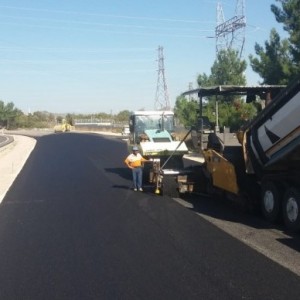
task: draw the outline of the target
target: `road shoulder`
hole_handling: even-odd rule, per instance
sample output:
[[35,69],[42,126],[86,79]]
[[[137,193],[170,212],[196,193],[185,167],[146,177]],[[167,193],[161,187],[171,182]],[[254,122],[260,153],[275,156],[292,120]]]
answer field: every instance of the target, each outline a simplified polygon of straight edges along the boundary
[[0,148],[0,172],[1,176],[0,181],[0,203],[1,203],[10,187],[18,175],[36,144],[36,140],[30,137],[18,135],[13,135],[14,141],[6,146]]

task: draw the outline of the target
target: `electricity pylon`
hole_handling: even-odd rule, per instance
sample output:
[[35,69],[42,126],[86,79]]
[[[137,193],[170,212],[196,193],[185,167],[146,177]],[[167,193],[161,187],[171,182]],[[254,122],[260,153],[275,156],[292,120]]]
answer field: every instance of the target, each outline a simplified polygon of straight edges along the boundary
[[244,47],[245,39],[246,18],[245,15],[245,0],[237,0],[235,12],[235,16],[226,21],[225,20],[223,11],[222,6],[220,2],[217,3],[217,25],[215,29],[216,45],[216,53],[218,54],[221,50],[228,49],[232,49],[237,50],[240,57],[242,56]]
[[157,84],[155,100],[155,109],[160,110],[169,110],[170,108],[170,104],[169,99],[168,90],[166,82],[165,73],[164,62],[163,47],[159,46],[158,49],[158,73]]

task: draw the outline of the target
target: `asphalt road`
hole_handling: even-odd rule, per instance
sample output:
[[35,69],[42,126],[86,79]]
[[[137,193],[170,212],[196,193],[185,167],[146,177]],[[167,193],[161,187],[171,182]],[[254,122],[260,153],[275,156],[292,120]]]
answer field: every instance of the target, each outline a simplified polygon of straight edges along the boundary
[[154,195],[150,190],[140,193],[131,191],[131,173],[125,167],[123,160],[127,154],[126,146],[123,140],[96,135],[71,133],[38,137],[36,146],[21,172],[6,195],[0,207],[0,299],[73,299],[251,299],[300,299],[300,278],[296,275],[218,228],[191,210],[185,208],[172,199]]
[[4,146],[8,144],[12,141],[13,141],[13,138],[10,136],[0,135],[0,149],[3,145]]

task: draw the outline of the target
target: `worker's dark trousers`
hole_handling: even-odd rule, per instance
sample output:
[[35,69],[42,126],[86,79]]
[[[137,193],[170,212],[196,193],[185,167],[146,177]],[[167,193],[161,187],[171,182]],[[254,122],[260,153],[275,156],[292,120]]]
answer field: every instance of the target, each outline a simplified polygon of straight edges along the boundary
[[133,185],[135,189],[140,189],[142,186],[142,171],[143,171],[141,167],[136,168],[132,169],[133,179]]

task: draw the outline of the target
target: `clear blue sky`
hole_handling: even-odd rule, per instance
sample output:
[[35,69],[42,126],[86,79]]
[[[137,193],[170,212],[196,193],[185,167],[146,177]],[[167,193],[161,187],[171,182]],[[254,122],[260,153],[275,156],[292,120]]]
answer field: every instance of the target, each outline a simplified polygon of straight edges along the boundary
[[[197,75],[204,73],[210,74],[210,69],[215,59],[215,39],[212,38],[216,24],[216,15],[217,1],[195,0],[176,1],[166,0],[32,0],[0,0],[1,29],[0,38],[0,99],[6,103],[11,102],[25,113],[37,111],[47,111],[55,113],[95,113],[102,112],[116,114],[123,110],[153,109],[158,75],[158,46],[162,46],[164,50],[166,80],[170,97],[171,107],[175,104],[176,97],[188,89],[191,81],[195,89]],[[247,0],[245,13],[247,18],[245,56],[247,62],[249,53],[254,54],[255,41],[262,45],[268,39],[272,26],[280,32],[283,28],[276,21],[270,9],[271,3],[278,4],[275,0]],[[226,20],[234,16],[236,0],[223,0],[222,4],[224,15]],[[252,72],[248,63],[247,78],[248,84],[256,84],[259,80],[258,76]]]

